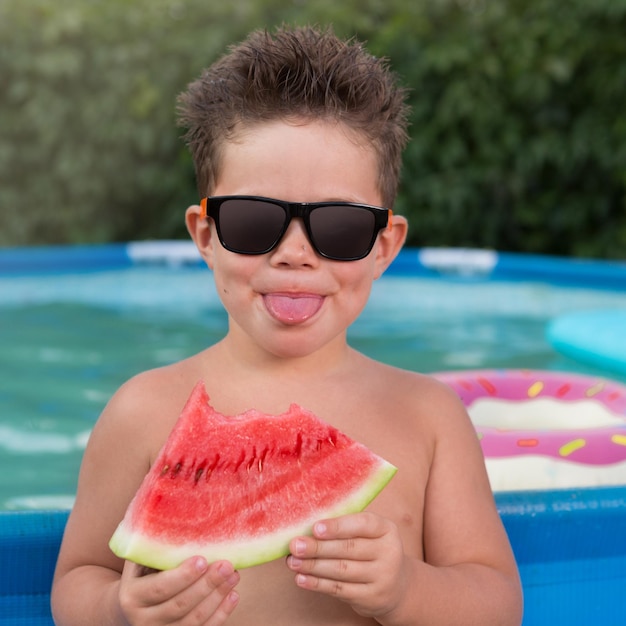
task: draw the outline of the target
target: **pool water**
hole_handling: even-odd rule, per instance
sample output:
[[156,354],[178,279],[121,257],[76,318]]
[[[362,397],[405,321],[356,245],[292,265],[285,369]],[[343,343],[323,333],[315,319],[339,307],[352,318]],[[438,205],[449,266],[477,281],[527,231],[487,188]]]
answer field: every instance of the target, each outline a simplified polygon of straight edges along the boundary
[[[189,356],[219,339],[226,332],[227,318],[216,295],[210,271],[199,267],[137,266],[119,270],[41,275],[0,276],[0,510],[71,507],[80,462],[89,433],[102,408],[118,386],[135,373]],[[544,338],[546,323],[554,316],[577,309],[626,307],[626,292],[554,286],[538,282],[511,282],[453,278],[428,278],[387,275],[375,283],[369,305],[349,332],[350,344],[374,358],[415,371],[430,372],[453,369],[494,368],[530,368],[574,371],[620,379],[617,375],[581,365],[554,352]]]

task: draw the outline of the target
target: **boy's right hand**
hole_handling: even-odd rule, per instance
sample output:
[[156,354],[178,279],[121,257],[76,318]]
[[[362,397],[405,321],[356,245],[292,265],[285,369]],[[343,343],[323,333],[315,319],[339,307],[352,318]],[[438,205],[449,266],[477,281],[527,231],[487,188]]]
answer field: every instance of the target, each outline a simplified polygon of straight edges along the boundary
[[127,621],[134,626],[148,625],[153,626],[180,623],[191,626],[220,626],[224,624],[236,606],[239,598],[234,588],[239,581],[239,575],[228,561],[219,561],[209,565],[203,557],[192,557],[173,570],[165,571],[146,570],[146,568],[129,561],[125,562],[120,582],[119,601],[121,609]]

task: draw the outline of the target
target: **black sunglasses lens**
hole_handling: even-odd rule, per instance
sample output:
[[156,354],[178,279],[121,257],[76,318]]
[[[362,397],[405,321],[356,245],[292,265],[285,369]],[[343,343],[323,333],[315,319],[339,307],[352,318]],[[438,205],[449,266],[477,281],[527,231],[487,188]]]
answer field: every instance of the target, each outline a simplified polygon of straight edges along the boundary
[[220,235],[224,246],[231,251],[248,254],[261,254],[270,250],[279,239],[283,231],[286,220],[286,214],[282,207],[274,203],[253,199],[234,198],[223,201],[220,207],[219,217]]
[[310,214],[309,221],[312,241],[320,253],[332,259],[343,260],[354,260],[362,258],[369,254],[375,239],[376,232],[375,216],[370,210],[359,207],[339,205],[316,207]]

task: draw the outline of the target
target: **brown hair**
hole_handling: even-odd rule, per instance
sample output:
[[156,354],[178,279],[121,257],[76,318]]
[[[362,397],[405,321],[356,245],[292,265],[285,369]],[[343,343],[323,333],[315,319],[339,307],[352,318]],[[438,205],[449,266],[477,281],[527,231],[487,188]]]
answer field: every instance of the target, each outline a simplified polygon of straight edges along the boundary
[[178,97],[179,124],[187,129],[185,139],[193,157],[200,196],[208,195],[215,187],[220,167],[220,149],[225,141],[235,139],[239,130],[269,120],[334,120],[345,124],[371,143],[376,152],[379,166],[379,189],[385,206],[391,208],[396,196],[401,164],[401,154],[407,140],[407,120],[408,108],[405,103],[406,91],[399,86],[386,61],[371,55],[355,40],[344,41],[335,36],[331,29],[320,30],[310,27],[280,27],[273,35],[266,31],[254,31],[241,43],[230,48],[228,53],[211,66]]

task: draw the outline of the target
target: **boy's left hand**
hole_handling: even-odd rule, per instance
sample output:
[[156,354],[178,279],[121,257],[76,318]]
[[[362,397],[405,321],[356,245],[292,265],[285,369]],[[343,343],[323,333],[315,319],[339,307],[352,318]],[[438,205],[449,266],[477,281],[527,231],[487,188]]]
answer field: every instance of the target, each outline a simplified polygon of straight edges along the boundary
[[296,584],[303,589],[324,593],[349,603],[358,614],[370,617],[382,616],[392,611],[400,603],[405,591],[406,578],[403,574],[405,557],[402,544],[396,524],[374,513],[364,512],[316,522],[313,529],[313,537],[296,537],[290,543],[291,554],[287,559],[288,567],[296,573]]

